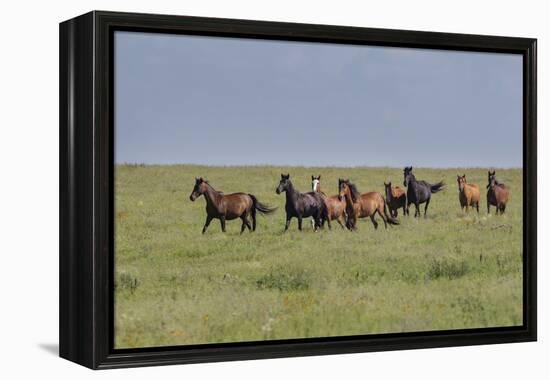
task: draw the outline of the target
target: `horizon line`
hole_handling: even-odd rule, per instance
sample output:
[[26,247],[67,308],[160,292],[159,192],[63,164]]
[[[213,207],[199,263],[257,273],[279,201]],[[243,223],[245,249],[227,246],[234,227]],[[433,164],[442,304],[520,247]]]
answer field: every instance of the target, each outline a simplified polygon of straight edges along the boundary
[[[390,166],[368,165],[352,165],[348,166],[334,165],[299,165],[277,164],[208,164],[186,163],[155,163],[133,162],[124,162],[120,163],[115,163],[115,166],[136,166],[140,167],[153,166],[186,166],[231,168],[246,167],[259,167],[278,168],[282,167],[299,168],[315,168],[352,169],[361,168],[380,169],[384,168],[389,169],[403,169],[404,166]],[[425,169],[439,169],[443,170],[458,169],[498,169],[502,170],[523,169],[523,166],[440,166],[417,166],[408,164],[414,168]]]

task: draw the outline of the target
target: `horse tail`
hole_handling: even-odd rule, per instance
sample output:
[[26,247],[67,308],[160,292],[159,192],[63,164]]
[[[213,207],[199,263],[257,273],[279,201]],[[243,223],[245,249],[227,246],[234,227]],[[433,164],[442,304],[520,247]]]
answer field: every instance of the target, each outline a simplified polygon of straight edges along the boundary
[[386,202],[383,202],[384,206],[384,216],[389,224],[392,225],[399,225],[399,223],[397,219],[390,215],[388,215],[388,206]]
[[264,204],[258,201],[258,200],[254,195],[250,194],[248,194],[252,200],[253,205],[252,209],[254,214],[256,210],[263,214],[270,214],[276,211],[278,207],[271,207]]
[[432,185],[430,185],[430,189],[431,193],[436,193],[444,189],[445,187],[445,185],[443,181],[441,181],[436,184]]

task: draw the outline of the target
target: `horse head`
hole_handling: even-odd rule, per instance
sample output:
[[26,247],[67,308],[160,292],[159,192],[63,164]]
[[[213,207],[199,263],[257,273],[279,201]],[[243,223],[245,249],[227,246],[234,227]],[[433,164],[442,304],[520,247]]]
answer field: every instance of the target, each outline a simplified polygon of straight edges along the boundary
[[412,173],[413,167],[411,166],[409,167],[405,167],[403,171],[404,176],[404,180],[403,184],[406,188],[407,187],[409,182],[414,179],[415,179],[414,175]]
[[349,179],[340,179],[339,182],[339,199],[341,200],[345,200],[348,195],[351,198],[352,202],[355,202],[357,198],[358,193],[356,189],[354,184],[351,183]]
[[312,191],[315,192],[320,192],[320,181],[321,175],[315,176],[312,175],[311,177],[312,179]]
[[207,188],[208,181],[207,181],[201,177],[197,178],[196,176],[195,180],[195,184],[193,189],[192,192],[189,197],[191,201],[195,201],[198,197],[206,192]]
[[276,193],[279,194],[282,192],[287,191],[289,187],[290,181],[290,175],[288,174],[281,174],[281,179],[279,184],[277,188],[276,189]]
[[493,169],[492,173],[491,171],[488,171],[488,183],[487,188],[490,188],[498,183],[496,179],[496,173]]
[[459,191],[463,191],[464,187],[467,182],[466,183],[466,178],[465,174],[461,175],[463,176],[457,175],[457,182],[459,190]]

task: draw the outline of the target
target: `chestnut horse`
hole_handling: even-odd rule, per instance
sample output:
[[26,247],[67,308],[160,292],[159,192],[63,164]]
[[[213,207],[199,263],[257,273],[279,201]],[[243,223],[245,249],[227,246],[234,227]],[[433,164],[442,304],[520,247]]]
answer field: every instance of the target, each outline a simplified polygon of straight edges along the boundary
[[457,175],[457,180],[459,192],[459,199],[462,211],[465,207],[468,212],[469,207],[476,208],[478,215],[479,213],[479,209],[480,193],[478,184],[473,184],[467,183],[465,174],[461,175],[463,176]]
[[[320,182],[321,175],[317,176],[312,176],[312,191],[320,193],[323,197],[327,210],[327,223],[329,228],[331,228],[331,222],[334,218],[339,223],[342,228],[345,228],[346,220],[346,204],[345,200],[340,199],[339,195],[336,195],[328,197],[321,191],[321,187]],[[314,225],[314,221],[312,219],[312,225]]]
[[[251,232],[256,230],[256,211],[265,214],[272,214],[276,209],[267,206],[258,201],[254,195],[243,193],[236,193],[225,195],[221,192],[215,190],[206,180],[202,178],[195,178],[195,185],[190,196],[190,201],[195,201],[200,195],[204,195],[206,202],[206,207],[207,217],[202,232],[204,234],[213,218],[220,219],[222,231],[226,232],[225,225],[226,220],[232,220],[238,218],[242,219],[241,234],[242,234],[246,226]],[[252,221],[252,226],[247,218],[250,214]]]
[[348,227],[351,231],[356,229],[356,223],[358,218],[370,217],[370,218],[376,230],[378,226],[378,224],[374,218],[377,212],[384,222],[386,229],[388,223],[391,225],[397,225],[399,224],[396,219],[387,215],[387,206],[382,195],[376,192],[363,193],[359,193],[355,185],[348,180],[339,179],[339,196],[346,201],[346,212],[348,216]]
[[509,197],[509,191],[508,187],[504,184],[498,182],[495,175],[495,171],[492,172],[488,171],[487,200],[487,209],[488,215],[490,212],[490,206],[496,206],[496,214],[498,215],[500,211],[501,216],[505,211],[506,207]]
[[403,207],[403,215],[407,214],[406,203],[407,198],[406,195],[406,191],[402,188],[398,186],[391,187],[391,182],[388,183],[384,182],[385,190],[386,202],[390,212],[390,215],[394,218],[398,216],[398,209]]

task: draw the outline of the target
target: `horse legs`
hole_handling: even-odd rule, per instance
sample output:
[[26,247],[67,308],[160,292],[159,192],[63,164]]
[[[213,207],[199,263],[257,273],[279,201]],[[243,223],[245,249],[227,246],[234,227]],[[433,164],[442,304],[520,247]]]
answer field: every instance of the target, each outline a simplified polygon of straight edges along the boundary
[[302,230],[302,216],[300,215],[297,216],[298,220],[298,228],[301,232]]
[[[428,198],[426,202],[425,208],[424,211],[424,216],[426,219],[427,214],[426,216],[427,212],[428,206],[430,202],[430,198]],[[419,215],[420,217],[420,212]]]
[[346,222],[344,217],[342,213],[337,219],[336,219],[339,224],[342,228],[343,229],[345,229],[345,224]]
[[375,219],[375,213],[374,213],[370,215],[370,218],[373,224],[375,229],[379,228],[378,227],[378,224]]
[[286,218],[285,228],[284,231],[286,232],[288,230],[292,216],[288,214],[287,213]]
[[255,231],[256,229],[256,209],[253,207],[251,211],[252,227],[252,231]]
[[476,202],[476,206],[477,214],[479,214],[479,202],[480,201]]
[[240,233],[241,235],[244,231],[246,227],[245,222],[245,218],[243,217],[241,217],[242,221],[241,229]]
[[209,215],[207,215],[206,220],[204,226],[202,230],[202,233],[203,235],[206,231],[211,221],[212,221],[213,217]]
[[252,233],[252,228],[247,218],[247,216],[248,215],[244,214],[241,216],[242,222],[241,231],[241,235],[244,231],[246,226]]
[[329,230],[331,230],[331,221],[332,213],[329,211],[327,211],[327,217],[326,219]]
[[415,204],[415,212],[414,217],[417,217],[421,215],[419,207],[419,203],[417,202],[413,203]]
[[220,222],[222,230],[222,232],[226,232],[225,223],[225,216],[220,216]]

